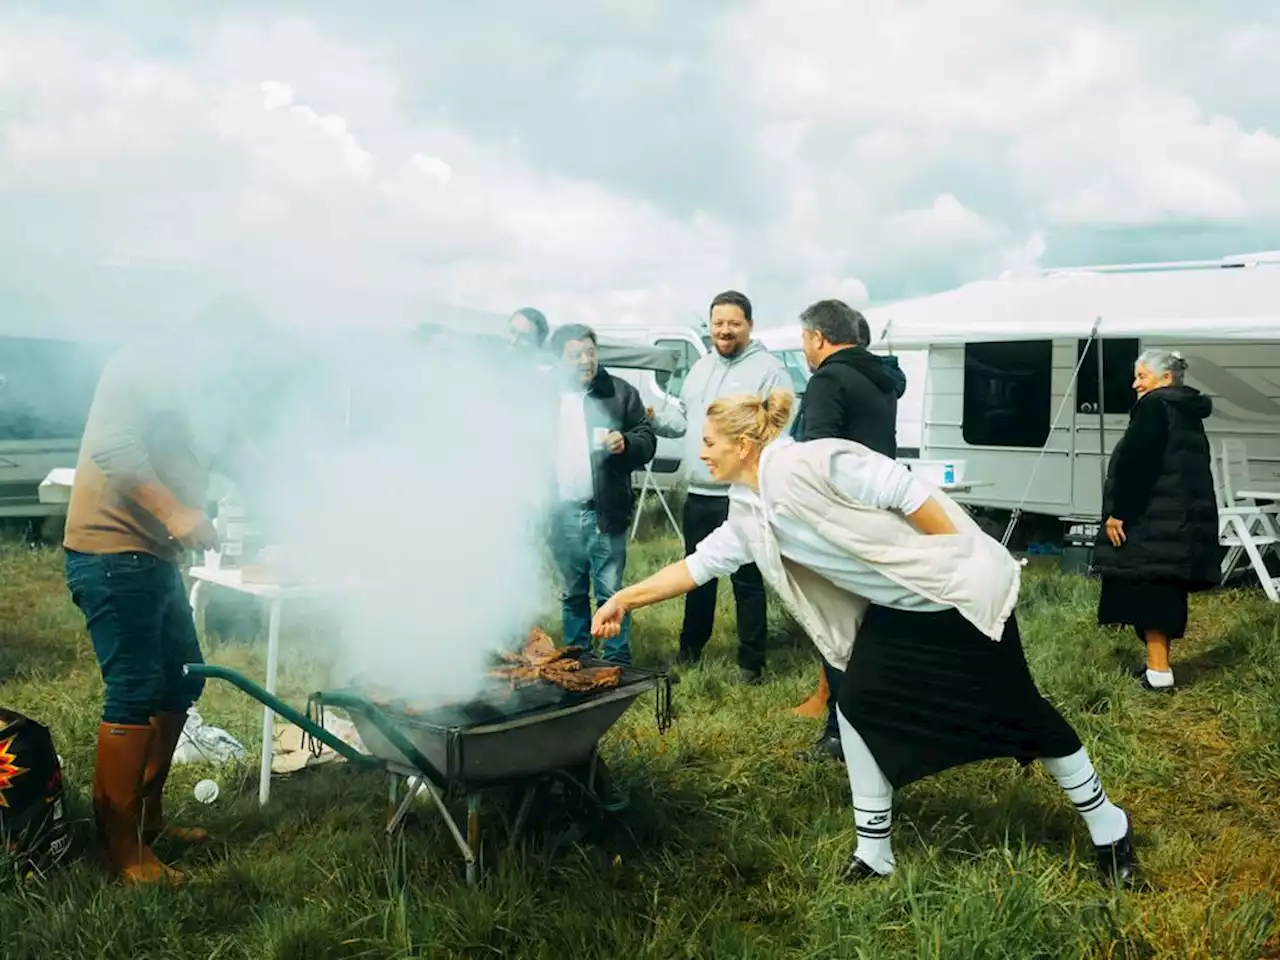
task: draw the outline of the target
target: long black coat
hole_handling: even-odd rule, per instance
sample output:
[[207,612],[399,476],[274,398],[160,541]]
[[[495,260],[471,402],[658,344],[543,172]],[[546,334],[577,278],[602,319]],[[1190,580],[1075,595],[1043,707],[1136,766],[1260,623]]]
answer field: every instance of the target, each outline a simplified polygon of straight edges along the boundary
[[1094,549],[1093,570],[1105,577],[1138,581],[1168,581],[1186,585],[1190,590],[1205,589],[1219,582],[1222,551],[1218,539],[1218,512],[1210,464],[1212,451],[1202,423],[1212,412],[1212,400],[1191,387],[1161,387],[1139,399],[1131,412],[1129,426],[1111,457],[1104,489],[1102,518],[1113,517],[1124,521],[1126,543],[1114,548],[1101,528]]

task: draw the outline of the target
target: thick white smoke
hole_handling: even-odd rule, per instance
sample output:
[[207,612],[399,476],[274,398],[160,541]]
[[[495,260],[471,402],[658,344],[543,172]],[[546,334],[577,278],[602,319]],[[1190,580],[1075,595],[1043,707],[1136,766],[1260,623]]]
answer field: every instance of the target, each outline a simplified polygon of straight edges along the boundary
[[482,347],[468,340],[445,336],[427,344],[386,337],[308,342],[273,368],[274,384],[255,383],[241,398],[255,397],[251,433],[264,458],[242,485],[250,517],[265,529],[282,576],[334,585],[325,595],[337,603],[343,622],[337,681],[352,679],[413,698],[462,698],[478,690],[494,648],[514,645],[551,599],[544,561],[544,521],[553,478],[558,385],[553,375],[537,372],[532,358],[512,355],[501,345]]

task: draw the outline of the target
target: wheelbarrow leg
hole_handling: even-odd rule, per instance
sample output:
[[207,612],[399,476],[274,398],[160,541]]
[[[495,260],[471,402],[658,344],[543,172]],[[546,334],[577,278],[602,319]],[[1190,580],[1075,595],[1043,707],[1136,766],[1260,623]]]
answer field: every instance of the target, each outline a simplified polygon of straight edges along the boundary
[[[423,778],[411,777],[407,779],[407,788],[406,795],[395,810],[386,828],[388,835],[392,835],[402,824],[413,802],[418,795]],[[393,774],[392,800],[394,804],[395,796],[394,775]]]
[[478,881],[478,865],[480,849],[479,802],[479,794],[473,793],[467,797],[468,814],[467,825],[467,846],[470,853],[466,869],[468,885],[475,886]]
[[531,809],[534,798],[539,785],[538,781],[534,781],[525,788],[517,813],[515,820],[510,832],[509,850],[514,850],[517,844]]
[[[470,816],[474,816],[476,820],[477,841],[473,847],[464,836],[450,811],[440,791],[430,780],[424,777],[419,779],[435,803],[467,866],[468,881],[474,883],[477,857],[473,850],[478,851],[478,797],[471,797],[469,803],[469,817],[468,832],[470,833]],[[416,796],[416,789],[410,792],[410,797]],[[471,814],[471,805],[474,805],[475,813]]]

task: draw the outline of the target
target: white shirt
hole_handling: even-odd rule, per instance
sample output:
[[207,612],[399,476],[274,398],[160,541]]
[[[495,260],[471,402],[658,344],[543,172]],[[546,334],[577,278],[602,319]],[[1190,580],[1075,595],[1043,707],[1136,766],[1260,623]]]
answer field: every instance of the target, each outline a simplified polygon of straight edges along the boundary
[[[777,540],[779,551],[784,558],[812,570],[835,585],[874,604],[912,612],[938,612],[949,608],[922,597],[898,584],[824,538],[805,524],[777,513],[770,505],[762,504],[759,495],[743,485],[734,484],[729,497],[743,500],[758,510],[764,509]],[[867,506],[910,514],[921,508],[931,494],[901,463],[885,458],[840,454],[833,458],[831,482],[846,496]],[[700,542],[686,561],[692,578],[700,585],[732,573],[753,560],[749,546],[727,521]]]
[[586,501],[594,498],[594,484],[585,408],[586,390],[575,390],[562,392],[559,423],[559,437],[557,461],[557,478],[560,497],[566,501]]

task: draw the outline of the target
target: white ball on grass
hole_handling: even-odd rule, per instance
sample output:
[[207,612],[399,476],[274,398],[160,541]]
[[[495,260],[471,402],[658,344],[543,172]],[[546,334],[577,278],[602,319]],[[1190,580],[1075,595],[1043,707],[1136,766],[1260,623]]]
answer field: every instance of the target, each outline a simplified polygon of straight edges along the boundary
[[216,782],[210,779],[204,779],[197,783],[194,789],[195,798],[200,802],[206,804],[213,803],[217,798],[219,794],[219,788]]

